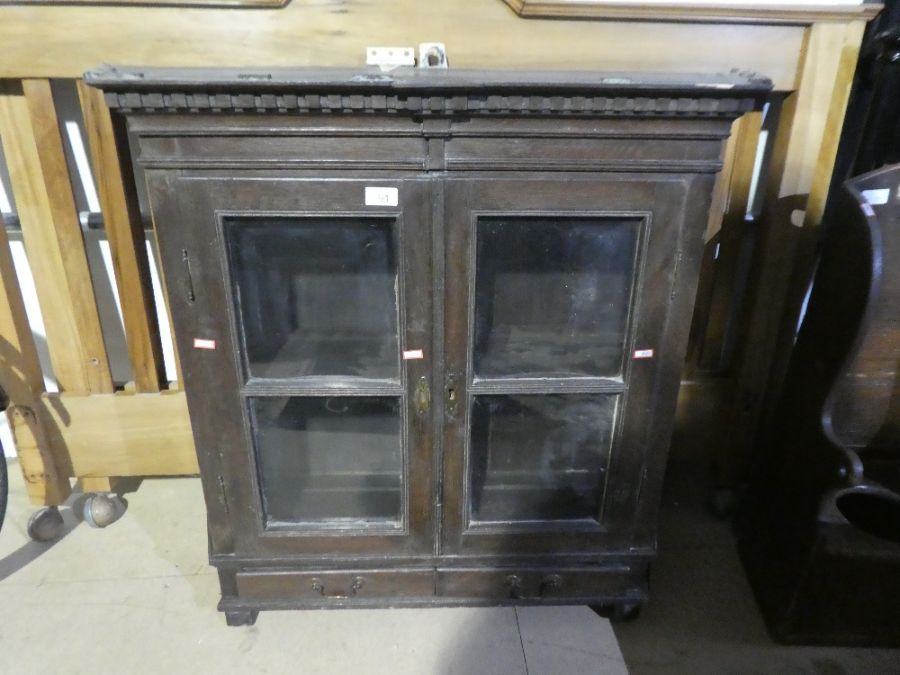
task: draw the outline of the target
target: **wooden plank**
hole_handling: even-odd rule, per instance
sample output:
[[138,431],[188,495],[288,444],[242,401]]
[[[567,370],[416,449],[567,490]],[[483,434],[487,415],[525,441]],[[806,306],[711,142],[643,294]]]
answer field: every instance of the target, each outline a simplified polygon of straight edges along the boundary
[[726,143],[723,154],[723,168],[717,176],[711,199],[706,231],[704,235],[705,248],[703,253],[686,359],[686,365],[682,379],[691,379],[695,371],[697,359],[702,343],[706,324],[714,274],[715,259],[714,254],[722,221],[727,204],[728,192],[734,160],[735,136],[740,127],[742,118],[738,118],[732,125],[731,134]]
[[174,324],[171,311],[171,303],[169,299],[168,284],[167,286],[165,271],[159,263],[159,253],[160,249],[158,245],[156,224],[154,220],[152,235],[154,239],[154,245],[153,254],[156,259],[159,283],[164,304],[170,333],[172,346],[176,380],[169,383],[169,390],[178,390],[183,389],[183,378],[181,362],[177,342],[174,331]]
[[55,453],[69,457],[71,476],[83,479],[108,476],[193,475],[199,472],[184,392],[153,394],[131,394],[123,393],[83,396],[64,394],[45,394],[43,398],[51,419],[48,431],[48,440]]
[[370,45],[414,46],[425,39],[446,41],[452,68],[620,70],[675,72],[726,72],[737,66],[769,76],[780,91],[792,88],[804,32],[803,26],[740,25],[566,20],[523,20],[499,0],[456,0],[444,3],[424,3],[417,0],[383,0],[337,6],[329,2],[294,2],[278,11],[185,8],[175,12],[141,7],[100,7],[54,6],[0,7],[0,44],[4,45],[0,77],[77,77],[102,63],[150,66],[359,66],[365,64],[365,48]]
[[735,162],[729,187],[728,204],[726,210],[727,219],[744,219],[749,205],[750,191],[754,173],[763,121],[762,112],[751,112],[743,116],[735,138]]
[[748,224],[745,218],[758,148],[763,114],[754,111],[744,117],[735,137],[735,162],[729,187],[728,203],[722,226],[716,241],[718,253],[712,272],[712,286],[709,298],[708,311],[697,364],[701,369],[719,371],[727,367],[725,355],[729,340],[728,334],[734,319],[732,315],[736,296],[736,285],[741,285],[742,279],[738,279],[741,259],[744,254],[745,238],[753,224]]
[[730,136],[725,144],[722,156],[723,167],[717,176],[711,201],[706,231],[704,235],[704,241],[709,242],[719,231],[728,206],[734,168],[737,158],[736,149],[744,122],[744,116],[734,121]]
[[775,140],[768,180],[765,189],[765,204],[759,226],[760,233],[751,273],[748,298],[739,333],[742,337],[737,349],[735,387],[729,418],[729,454],[722,457],[721,470],[725,477],[739,475],[746,471],[768,401],[777,397],[782,369],[776,358],[776,346],[792,334],[797,320],[797,289],[792,288],[792,281],[798,278],[796,257],[802,234],[799,226],[816,227],[833,165],[833,149],[842,124],[855,63],[864,28],[862,21],[847,25],[818,24],[810,28],[795,93],[786,99]]
[[[101,92],[78,81],[77,85],[87,132],[95,179],[98,191],[117,284],[127,344],[134,375],[134,381],[137,392],[156,392],[165,380],[164,366],[143,227],[130,159],[127,154],[127,140],[121,118],[117,118],[115,126]],[[124,149],[121,157],[118,148]]]
[[67,472],[60,471],[44,432],[43,418],[39,396],[43,389],[43,377],[33,337],[26,314],[7,237],[5,225],[0,216],[0,335],[4,336],[0,344],[0,386],[9,398],[10,403],[6,411],[29,498],[35,505],[59,505],[69,496],[70,490]]
[[820,223],[824,212],[845,115],[850,96],[861,44],[865,29],[865,22],[856,22],[847,26],[846,34],[839,52],[840,56],[835,77],[835,82],[823,127],[823,134],[810,187],[804,222],[804,226],[815,226]]
[[0,5],[41,5],[64,4],[68,5],[77,4],[96,6],[109,5],[122,6],[120,5],[134,5],[164,8],[175,8],[188,6],[221,7],[275,9],[282,7],[291,0],[0,0]]
[[706,231],[704,235],[705,247],[702,259],[685,367],[683,378],[688,379],[692,378],[696,369],[697,361],[704,337],[713,285],[716,261],[715,254],[718,243],[718,236],[728,204],[731,180],[736,157],[735,153],[737,142],[744,118],[738,118],[732,125],[731,134],[724,147],[722,158],[723,167],[717,176],[711,200]]
[[658,21],[691,21],[724,23],[809,24],[820,22],[846,22],[861,18],[868,20],[877,15],[884,6],[877,4],[794,4],[706,3],[612,2],[601,0],[504,0],[521,17],[617,19],[640,19]]
[[15,84],[6,84],[0,91],[0,132],[29,262],[34,276],[54,372],[61,390],[81,393],[114,391],[83,240],[71,186],[49,82],[45,80],[25,80],[20,90]]

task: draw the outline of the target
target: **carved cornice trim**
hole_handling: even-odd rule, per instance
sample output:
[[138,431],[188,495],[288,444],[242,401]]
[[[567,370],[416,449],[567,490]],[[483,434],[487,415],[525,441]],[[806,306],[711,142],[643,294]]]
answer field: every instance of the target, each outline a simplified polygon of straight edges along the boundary
[[736,117],[758,108],[758,96],[710,97],[587,96],[459,95],[414,96],[370,94],[292,93],[211,93],[202,91],[192,92],[108,92],[104,93],[107,105],[122,112],[167,113],[355,113],[408,114],[427,116],[466,115],[539,115],[597,116]]
[[771,82],[752,73],[734,72],[723,75],[624,74],[583,72],[425,71],[417,69],[400,69],[387,73],[332,69],[305,70],[239,71],[223,69],[162,69],[134,70],[109,67],[85,74],[85,81],[104,90],[108,107],[126,112],[199,113],[264,113],[273,114],[367,113],[436,116],[508,115],[610,117],[628,116],[733,118],[760,107],[771,88]]

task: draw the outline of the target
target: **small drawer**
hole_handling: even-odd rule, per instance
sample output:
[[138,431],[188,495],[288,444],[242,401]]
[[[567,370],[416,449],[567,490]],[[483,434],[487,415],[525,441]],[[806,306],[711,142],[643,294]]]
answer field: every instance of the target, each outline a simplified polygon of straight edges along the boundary
[[424,169],[427,150],[425,139],[412,137],[391,138],[378,136],[342,138],[332,138],[312,136],[229,136],[218,137],[164,136],[143,137],[140,142],[139,163],[149,167],[164,166],[195,166],[213,168],[225,166],[319,168],[331,168],[339,166],[377,168]]
[[517,600],[562,600],[582,598],[588,600],[637,595],[643,594],[640,578],[629,565],[616,565],[602,568],[531,569],[437,569],[436,594],[441,597],[482,598]]
[[348,601],[355,599],[392,597],[431,597],[434,593],[434,570],[404,570],[390,571],[368,570],[315,571],[273,570],[246,570],[237,573],[236,578],[238,594],[242,599],[252,601],[291,601],[295,600]]
[[448,170],[510,169],[575,170],[655,170],[716,171],[721,166],[719,158],[721,139],[716,138],[707,140],[668,138],[636,139],[632,138],[510,138],[465,137],[453,139],[447,143],[446,159]]

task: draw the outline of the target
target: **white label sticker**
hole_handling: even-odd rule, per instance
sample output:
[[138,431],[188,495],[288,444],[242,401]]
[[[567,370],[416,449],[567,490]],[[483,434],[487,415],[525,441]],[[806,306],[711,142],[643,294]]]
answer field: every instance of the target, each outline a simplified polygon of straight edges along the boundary
[[405,350],[402,354],[403,360],[416,360],[424,358],[424,353],[422,349],[416,349],[412,350]]
[[861,194],[868,204],[879,205],[886,204],[890,197],[890,189],[888,188],[881,189],[863,190]]
[[866,216],[871,217],[875,217],[875,212],[871,205],[867,203],[863,203],[861,207]]
[[367,186],[365,189],[365,206],[398,206],[398,188],[394,187],[371,187]]
[[654,357],[654,349],[641,349],[639,350],[635,350],[633,356],[634,359],[649,359]]
[[215,340],[210,339],[194,338],[193,343],[193,347],[197,349],[216,350],[216,344]]

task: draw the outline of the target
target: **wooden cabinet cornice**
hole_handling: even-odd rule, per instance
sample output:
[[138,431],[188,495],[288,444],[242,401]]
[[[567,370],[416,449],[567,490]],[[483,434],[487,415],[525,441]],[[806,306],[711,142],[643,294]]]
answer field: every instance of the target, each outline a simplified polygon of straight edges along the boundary
[[586,603],[632,609],[646,599],[648,566],[656,550],[655,523],[712,188],[733,119],[762,105],[772,83],[744,74],[693,76],[482,71],[212,70],[103,70],[85,76],[129,124],[137,160],[145,172],[166,278],[209,516],[211,560],[220,570],[223,609],[231,623],[249,623],[264,608],[422,605]]

